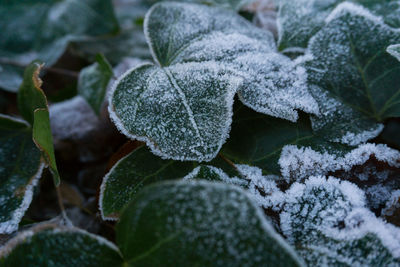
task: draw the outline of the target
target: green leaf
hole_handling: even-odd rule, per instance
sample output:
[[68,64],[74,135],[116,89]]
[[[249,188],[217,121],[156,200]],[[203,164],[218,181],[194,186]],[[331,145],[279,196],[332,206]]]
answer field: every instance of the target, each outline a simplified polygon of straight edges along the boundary
[[396,236],[400,235],[399,229],[387,223],[365,208],[365,197],[362,191],[354,184],[331,177],[327,179],[323,177],[310,177],[304,184],[294,183],[291,188],[285,192],[285,196],[281,198],[285,202],[283,211],[280,215],[281,228],[289,243],[293,245],[309,265],[346,266],[397,266],[399,262],[399,253],[400,243]]
[[33,135],[33,139],[38,148],[42,151],[43,156],[52,173],[54,182],[57,187],[60,183],[60,177],[58,172],[56,163],[53,143],[53,139],[51,131],[49,115],[48,109],[36,109],[34,114]]
[[[335,7],[346,1],[344,0],[333,0],[329,1],[323,0],[315,0],[311,1],[307,0],[298,0],[294,1],[290,0],[279,0],[278,24],[279,38],[278,42],[280,49],[295,47],[306,47],[309,39],[325,25],[325,20]],[[382,19],[391,26],[396,28],[400,27],[400,3],[396,0],[381,1],[379,0],[353,0],[349,2],[359,3],[375,14],[382,16]]]
[[123,262],[117,247],[107,240],[101,237],[76,228],[57,227],[53,225],[38,225],[32,229],[20,233],[3,246],[0,252],[0,264],[5,267],[20,266],[98,266],[122,266]]
[[319,101],[321,112],[321,116],[313,118],[313,128],[331,140],[354,145],[364,142],[378,135],[383,127],[376,123],[381,122],[387,118],[400,116],[400,77],[398,73],[400,62],[385,51],[389,45],[400,41],[400,30],[392,28],[383,23],[376,17],[361,7],[353,4],[345,3],[338,6],[327,19],[327,23],[312,39],[309,44],[308,51],[313,60],[306,63],[308,70],[310,83],[316,88],[317,92],[314,96],[320,95]]
[[318,113],[318,106],[309,93],[305,81],[305,70],[284,56],[277,53],[272,35],[268,32],[259,29],[231,11],[194,4],[174,3],[158,3],[147,13],[144,25],[145,32],[154,58],[158,66],[144,65],[130,71],[118,80],[111,95],[109,110],[112,118],[119,129],[128,137],[146,142],[155,154],[171,159],[208,161],[214,158],[227,136],[231,120],[231,109],[233,97],[237,90],[242,101],[256,110],[271,115],[295,121],[298,116],[296,109],[302,109],[308,112]]
[[117,162],[104,178],[101,187],[99,201],[99,207],[103,220],[113,220],[117,219],[122,208],[133,199],[138,192],[145,186],[156,182],[175,179],[183,177],[193,169],[195,165],[191,162],[184,162],[169,160],[164,160],[154,155],[144,146],[136,149],[131,153]]
[[[256,0],[179,0],[174,2],[193,3],[195,3],[207,5],[212,6],[217,6],[238,11],[242,7],[246,5],[250,4]],[[158,0],[146,0],[143,2],[147,2],[153,4],[154,4],[161,1]],[[161,0],[164,1],[168,1],[166,0]]]
[[122,208],[128,203],[146,186],[158,182],[180,178],[189,179],[193,178],[200,179],[209,179],[230,182],[228,174],[232,176],[240,176],[235,168],[225,162],[222,158],[218,157],[210,162],[208,166],[202,165],[198,167],[198,162],[183,162],[163,159],[151,153],[145,146],[141,146],[129,154],[118,161],[105,176],[100,188],[99,207],[103,220],[114,220],[118,219]]
[[281,175],[281,168],[279,161],[281,155],[282,149],[289,145],[294,145],[300,147],[308,147],[320,152],[324,152],[328,151],[332,154],[339,156],[350,150],[349,146],[327,142],[324,137],[314,133],[312,130],[310,122],[307,116],[301,116],[298,122],[296,123],[280,119],[273,118],[253,111],[242,105],[237,105],[235,109],[232,127],[229,140],[223,147],[221,153],[236,164],[246,164],[258,167],[262,169],[264,174],[272,174]]
[[[112,4],[110,0],[64,0],[60,1],[52,0],[46,1],[8,1],[0,6],[0,17],[2,17],[0,24],[2,31],[2,37],[0,43],[0,65],[1,69],[5,69],[6,73],[0,72],[0,87],[12,92],[16,92],[20,83],[24,66],[34,59],[40,59],[50,66],[54,64],[63,53],[67,47],[69,42],[73,40],[82,39],[88,36],[95,36],[112,33],[118,31],[118,23],[115,17]],[[9,78],[5,75],[12,75]]]
[[116,84],[115,90],[112,94],[112,100],[109,110],[113,121],[123,133],[133,139],[145,141],[154,154],[167,158],[182,160],[189,160],[208,161],[215,157],[228,135],[229,127],[231,122],[232,104],[237,80],[232,79],[230,75],[216,64],[196,64],[177,65],[163,69],[147,64],[137,68],[127,73]]
[[79,94],[85,98],[97,115],[101,114],[100,113],[101,109],[104,99],[109,81],[113,76],[113,71],[111,66],[103,55],[100,54],[96,56],[96,63],[82,69],[79,75],[78,84],[78,90]]
[[301,260],[297,257],[295,253],[275,231],[267,221],[259,208],[255,206],[247,194],[239,188],[222,184],[203,181],[195,182],[174,182],[170,181],[147,187],[126,207],[117,226],[117,241],[125,260],[129,266],[184,266],[189,265],[208,266],[212,265],[223,266],[244,265],[255,266],[267,263],[276,266],[302,266]]
[[33,126],[33,140],[42,153],[44,160],[49,167],[52,173],[55,185],[58,186],[60,182],[60,177],[57,168],[55,158],[52,135],[50,125],[48,106],[46,97],[42,89],[41,90],[42,81],[39,76],[43,63],[42,65],[34,61],[25,70],[23,83],[20,87],[18,94],[18,104],[19,110],[24,119],[28,121]]
[[400,62],[400,44],[395,44],[397,45],[391,45],[387,47],[387,52],[398,59]]
[[41,70],[43,66],[41,63],[34,61],[26,67],[24,74],[24,78],[18,92],[18,109],[23,118],[27,121],[33,126],[34,120],[34,113],[36,109],[41,108],[47,109],[47,100],[45,94],[41,88],[42,84],[42,81],[39,76]]
[[26,122],[4,115],[0,115],[0,234],[10,233],[18,230],[18,225],[29,206],[33,196],[33,191],[41,175],[44,165],[41,161],[41,156],[40,152],[32,141],[32,130]]

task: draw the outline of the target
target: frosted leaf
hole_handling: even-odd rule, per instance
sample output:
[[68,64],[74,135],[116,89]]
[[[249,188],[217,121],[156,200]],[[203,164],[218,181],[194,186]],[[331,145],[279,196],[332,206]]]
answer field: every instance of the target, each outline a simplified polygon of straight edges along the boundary
[[104,220],[117,220],[123,207],[132,200],[143,187],[150,184],[162,181],[181,178],[189,173],[193,168],[192,162],[182,162],[170,160],[164,160],[154,155],[144,146],[136,149],[132,152],[118,161],[104,177],[100,188],[99,205],[99,209]]
[[382,144],[377,145],[373,144],[363,144],[346,153],[342,151],[338,153],[334,151],[318,152],[309,147],[299,147],[295,145],[286,145],[283,149],[279,160],[279,164],[281,168],[281,172],[283,176],[287,181],[294,180],[300,180],[312,175],[325,175],[329,173],[341,170],[344,171],[350,171],[352,167],[365,164],[373,155],[380,162],[386,163],[390,166],[398,168],[400,167],[400,152],[390,148]]
[[[355,138],[354,143],[365,141],[364,139],[373,137],[379,134],[381,126],[372,126],[370,121],[380,122],[389,117],[395,117],[400,115],[399,92],[400,77],[398,73],[400,62],[384,51],[389,45],[400,41],[400,30],[392,28],[383,23],[380,18],[375,16],[360,6],[348,3],[343,3],[336,7],[326,20],[327,24],[310,40],[307,54],[311,56],[312,60],[306,63],[309,81],[323,90],[329,92],[329,98],[333,98],[342,104],[339,106],[331,103],[325,107],[325,113],[313,122],[317,128],[324,128],[324,132],[335,131],[337,122],[341,122],[350,131],[335,139],[339,141],[352,142],[351,138]],[[342,115],[340,106],[348,106]],[[353,116],[358,113],[359,119]],[[354,126],[347,127],[350,123]]]
[[35,145],[32,140],[32,130],[26,122],[4,115],[0,115],[0,175],[1,179],[0,196],[0,234],[8,234],[17,230],[19,223],[32,200],[33,195],[33,191],[41,176],[44,165],[41,161],[41,154]]
[[308,264],[334,266],[338,265],[349,266],[395,266],[399,265],[400,249],[400,243],[398,239],[400,229],[385,223],[365,208],[365,200],[363,192],[353,184],[345,181],[340,181],[332,177],[328,178],[322,177],[310,177],[304,184],[294,183],[286,193],[286,203],[280,216],[281,220],[281,228],[290,243],[296,247],[298,252]]
[[154,154],[167,158],[183,160],[209,161],[215,157],[228,135],[231,122],[233,98],[237,88],[241,81],[222,68],[218,63],[209,62],[206,64],[202,63],[176,64],[170,67],[162,68],[147,64],[129,71],[116,82],[114,89],[111,93],[109,109],[110,115],[119,130],[131,138],[145,141]]
[[397,190],[393,191],[386,203],[384,209],[382,209],[382,217],[383,217],[389,222],[397,226],[400,226],[400,201],[399,203],[400,197],[400,190]]
[[[309,39],[323,27],[325,23],[325,20],[334,8],[346,0],[298,0],[294,1],[290,0],[279,0],[278,25],[279,38],[278,42],[281,49],[289,47],[306,47]],[[383,1],[377,0],[368,1],[360,0],[353,0],[352,2],[358,3],[367,8],[375,14],[382,16],[386,23],[394,27],[400,27],[400,22],[399,18],[400,12],[400,3],[396,0]]]
[[190,173],[183,177],[183,180],[200,179],[206,180],[210,181],[221,182],[228,184],[240,186],[245,188],[249,185],[247,181],[237,177],[229,177],[224,171],[219,168],[213,166],[207,165],[202,165],[198,167],[197,167],[192,171]]
[[397,45],[391,45],[387,47],[387,52],[398,59],[400,62],[400,44],[395,44]]
[[308,116],[303,114],[296,123],[285,120],[275,118],[258,113],[236,102],[232,127],[229,139],[222,149],[221,152],[225,157],[238,164],[247,164],[261,168],[265,174],[270,174],[281,175],[281,168],[278,162],[283,148],[287,145],[296,145],[300,147],[309,147],[320,153],[328,152],[337,155],[341,155],[351,150],[351,147],[342,144],[329,142],[325,140],[324,136],[316,134],[312,129]]
[[[10,62],[17,62],[17,65],[25,65],[35,59],[39,59],[45,61],[47,65],[53,65],[65,51],[70,41],[80,39],[89,36],[95,36],[107,34],[114,32],[119,28],[113,12],[112,4],[110,0],[78,1],[62,0],[64,1],[47,1],[38,3],[33,1],[26,1],[22,2],[8,1],[0,6],[0,16],[3,19],[0,21],[1,35],[0,49],[1,65],[0,69],[4,69],[5,72],[0,71],[0,87],[12,92],[16,92],[22,79],[23,68],[10,64]],[[7,76],[11,74],[10,80]]]
[[296,121],[298,116],[295,110],[300,109],[306,112],[318,114],[318,106],[309,93],[306,84],[307,76],[303,67],[297,65],[288,58],[277,53],[273,35],[269,32],[260,30],[241,17],[231,12],[219,9],[196,5],[170,3],[168,4],[159,4],[153,7],[146,16],[145,25],[145,31],[155,59],[162,66],[185,62],[193,62],[216,61],[223,62],[226,67],[235,71],[238,76],[243,77],[244,83],[238,92],[241,100],[247,105],[257,111],[273,116]]
[[320,108],[320,116],[311,116],[311,121],[313,130],[328,140],[354,146],[367,141],[379,135],[383,129],[383,124],[378,123],[372,119],[366,117],[359,111],[335,99],[332,94],[316,86],[310,86],[310,91]]
[[[389,200],[394,192],[400,188],[400,182],[398,178],[400,174],[400,169],[399,165],[400,159],[400,153],[396,152],[398,156],[391,158],[393,159],[388,158],[385,160],[378,160],[373,153],[367,161],[361,165],[354,165],[351,169],[346,171],[344,170],[335,171],[333,175],[343,180],[347,180],[354,183],[365,192],[368,207],[377,214],[382,214],[381,210]],[[388,149],[385,153],[384,150],[381,152],[389,155],[396,150]]]
[[42,224],[20,233],[6,243],[0,250],[0,263],[5,266],[97,266],[101,267],[112,266],[122,266],[123,260],[117,247],[107,240],[101,237],[76,228],[59,227],[49,224]]
[[252,196],[258,205],[264,208],[275,208],[283,203],[284,203],[284,193],[278,188],[276,183],[279,179],[279,177],[274,175],[263,175],[261,169],[256,167],[251,166],[242,164],[236,164],[236,166],[243,177],[245,177],[248,181],[247,187],[248,191]]
[[78,91],[81,96],[84,97],[89,104],[98,116],[100,114],[102,106],[106,93],[108,84],[113,75],[113,71],[111,66],[107,60],[103,55],[97,55],[95,63],[82,69],[79,74],[78,85]]
[[261,210],[256,206],[248,195],[240,188],[220,183],[203,181],[184,181],[174,182],[170,181],[147,187],[126,207],[117,226],[117,241],[125,260],[136,265],[161,265],[166,266],[189,265],[197,264],[203,266],[213,265],[218,266],[250,265],[257,266],[267,263],[277,266],[303,266],[302,262],[266,220]]

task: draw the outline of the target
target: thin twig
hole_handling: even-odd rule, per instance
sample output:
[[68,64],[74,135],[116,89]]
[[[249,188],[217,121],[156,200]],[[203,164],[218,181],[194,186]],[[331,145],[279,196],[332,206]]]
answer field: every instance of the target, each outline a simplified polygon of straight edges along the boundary
[[[78,72],[65,69],[63,69],[55,67],[46,67],[46,65],[43,69],[43,70],[54,73],[72,77],[77,79],[79,77],[79,73]],[[22,68],[25,68],[29,65],[23,63],[6,58],[4,58],[0,57],[0,64],[3,64],[10,65]]]

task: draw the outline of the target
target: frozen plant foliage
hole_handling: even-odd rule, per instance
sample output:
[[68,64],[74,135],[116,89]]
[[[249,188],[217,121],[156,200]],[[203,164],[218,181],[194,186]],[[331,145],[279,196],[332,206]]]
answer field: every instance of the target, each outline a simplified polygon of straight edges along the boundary
[[61,227],[51,224],[39,224],[29,229],[20,233],[6,243],[0,250],[0,262],[6,266],[28,266],[26,265],[40,266],[44,263],[55,266],[122,266],[122,260],[119,249],[114,244],[103,238],[80,229],[72,227]]
[[294,121],[298,119],[297,108],[308,112],[318,114],[318,106],[309,93],[306,84],[305,68],[297,65],[285,56],[277,54],[272,34],[259,29],[231,11],[194,4],[172,3],[159,3],[152,7],[145,17],[144,29],[153,57],[158,66],[144,65],[125,73],[114,85],[114,89],[110,94],[110,104],[109,109],[111,117],[121,132],[134,139],[145,141],[155,154],[171,159],[186,160],[209,161],[214,157],[227,137],[231,120],[231,112],[234,94],[239,90],[240,99],[247,105],[260,112]]
[[399,264],[400,250],[400,243],[398,239],[400,232],[398,228],[384,222],[365,208],[365,198],[363,192],[353,184],[330,177],[310,177],[304,184],[296,183],[285,193],[285,203],[283,211],[280,216],[282,233],[287,237],[289,242],[296,247],[298,252],[308,264],[317,265],[374,266],[395,266]]
[[1,179],[0,194],[0,234],[9,234],[17,230],[20,222],[31,202],[33,195],[33,191],[37,184],[41,176],[44,165],[42,161],[40,152],[37,148],[32,140],[32,131],[27,122],[4,115],[0,115],[0,175]]
[[391,166],[398,168],[400,167],[400,152],[394,149],[392,149],[382,144],[363,144],[343,155],[338,155],[334,153],[326,152],[318,152],[308,147],[299,147],[295,145],[286,145],[283,149],[279,160],[279,164],[281,168],[281,172],[283,176],[287,181],[300,180],[312,175],[322,175],[339,170],[348,171],[354,166],[363,164],[373,156],[378,160]]
[[395,57],[400,61],[400,44],[395,44],[397,45],[392,45],[388,46],[387,51],[390,54]]
[[117,228],[117,241],[126,260],[137,265],[190,265],[197,264],[203,266],[213,265],[218,266],[246,265],[257,266],[266,262],[276,266],[302,266],[302,262],[295,253],[277,233],[267,221],[259,207],[256,206],[246,192],[237,187],[220,183],[201,180],[194,181],[170,181],[147,187],[125,208]]
[[144,140],[154,153],[165,158],[180,160],[186,160],[209,161],[215,157],[228,135],[231,122],[233,98],[240,81],[222,68],[219,63],[209,62],[205,64],[196,63],[178,64],[165,68],[161,68],[148,64],[129,71],[116,82],[114,89],[111,93],[111,102],[109,108],[110,115],[119,130],[133,139]]
[[[307,53],[311,60],[305,63],[308,73],[309,81],[317,91],[314,96],[322,95],[319,103],[326,103],[321,105],[321,115],[313,118],[313,128],[329,136],[331,140],[345,142],[353,145],[378,135],[383,126],[373,123],[381,122],[386,118],[400,116],[399,92],[400,77],[398,73],[400,62],[384,51],[390,45],[400,41],[400,30],[392,28],[382,22],[381,18],[374,15],[361,6],[349,3],[344,3],[337,6],[326,20],[326,25],[310,40]],[[319,91],[328,92],[321,95]]]
[[248,183],[247,181],[237,177],[230,177],[224,172],[219,168],[212,166],[206,165],[202,165],[198,167],[197,167],[191,172],[184,177],[183,176],[183,180],[200,179],[219,182],[223,182],[227,184],[235,185],[243,187],[247,187]]
[[[309,39],[324,26],[325,20],[334,8],[346,0],[278,0],[279,4],[278,21],[277,19],[278,27],[279,39],[278,41],[280,48],[297,47],[306,47]],[[373,13],[382,17],[386,23],[393,27],[400,27],[400,2],[396,0],[381,1],[377,0],[368,1],[360,0],[352,0],[348,2],[359,3]]]
[[236,164],[236,166],[241,175],[248,180],[247,188],[249,192],[255,200],[258,205],[264,208],[274,208],[282,203],[284,195],[278,187],[275,181],[279,179],[279,176],[272,175],[264,176],[261,169],[256,167],[240,164]]

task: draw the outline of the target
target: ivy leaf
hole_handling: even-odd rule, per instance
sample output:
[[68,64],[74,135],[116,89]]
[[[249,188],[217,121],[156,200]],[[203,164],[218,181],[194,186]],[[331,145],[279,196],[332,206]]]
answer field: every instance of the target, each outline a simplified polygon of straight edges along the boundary
[[400,61],[400,44],[395,44],[397,45],[391,45],[387,47],[387,52],[396,58]]
[[33,191],[41,175],[44,165],[41,161],[41,156],[40,152],[32,141],[32,130],[26,122],[0,114],[0,160],[1,164],[0,171],[0,234],[11,233],[17,230],[19,223],[29,206],[33,196]]
[[79,94],[85,98],[97,115],[101,114],[100,113],[101,109],[104,99],[109,81],[113,76],[113,71],[111,66],[107,60],[103,55],[99,54],[96,57],[96,63],[82,69],[79,75],[78,84],[78,90]]
[[104,178],[100,189],[99,206],[103,220],[113,220],[117,219],[122,208],[133,199],[136,194],[145,186],[156,182],[175,179],[183,177],[193,169],[194,165],[192,162],[182,162],[170,160],[164,160],[154,155],[143,145],[117,162]]
[[[305,48],[310,38],[324,26],[326,17],[330,14],[334,8],[345,1],[343,0],[334,0],[330,1],[322,0],[315,0],[311,1],[307,0],[300,0],[296,1],[286,0],[279,0],[279,9],[277,23],[278,23],[279,39],[278,41],[280,49],[295,47]],[[359,3],[372,12],[377,15],[382,16],[385,22],[391,26],[396,28],[400,27],[400,3],[395,0],[384,1],[376,0],[369,1],[359,0],[352,0],[351,2]]]
[[[244,79],[238,91],[239,97],[242,102],[255,110],[269,115],[294,121],[299,117],[295,109],[300,109],[310,113],[318,114],[318,107],[307,90],[305,70],[283,55],[277,53],[275,41],[272,34],[267,31],[259,29],[235,13],[215,8],[190,4],[165,3],[156,5],[147,13],[144,26],[146,35],[155,59],[161,66],[179,63],[213,61],[222,62],[226,68],[234,70],[236,75]],[[170,34],[170,38],[165,37],[166,33]]]
[[206,166],[204,165],[198,166],[198,162],[183,162],[163,159],[151,153],[145,146],[141,146],[119,160],[104,177],[100,188],[99,205],[99,209],[104,220],[117,220],[123,207],[127,204],[146,186],[158,182],[180,178],[189,179],[206,179],[217,180],[226,182],[237,181],[233,179],[230,179],[228,175],[235,176],[239,175],[235,168],[228,164],[218,156]]
[[46,97],[42,89],[41,90],[42,81],[39,77],[40,71],[43,65],[42,65],[37,62],[32,62],[26,69],[24,75],[24,80],[18,93],[18,106],[21,114],[33,127],[33,140],[37,146],[42,152],[44,160],[49,167],[52,173],[55,185],[58,186],[60,182],[60,178],[56,164],[53,144],[53,140],[51,132],[48,107]]
[[122,266],[123,262],[117,247],[107,240],[101,237],[76,228],[56,227],[58,226],[50,225],[39,225],[29,230],[20,233],[3,246],[0,251],[0,264],[3,266],[103,266]]
[[[2,19],[0,23],[0,28],[2,29],[0,45],[0,87],[11,92],[16,92],[22,81],[22,74],[24,66],[35,59],[40,59],[50,66],[56,62],[66,49],[70,41],[85,38],[88,36],[97,36],[112,33],[118,31],[118,23],[115,17],[112,4],[110,0],[85,0],[81,1],[75,0],[52,1],[39,2],[31,1],[20,2],[12,1],[8,1],[0,6],[0,15]],[[11,75],[10,80],[8,75]]]
[[282,151],[286,146],[291,145],[311,148],[322,153],[328,151],[332,154],[338,156],[344,155],[352,147],[326,141],[324,137],[313,132],[310,121],[307,116],[301,116],[298,122],[296,123],[263,115],[255,112],[242,105],[237,105],[235,109],[233,122],[229,140],[222,148],[221,153],[236,164],[246,164],[258,167],[262,169],[264,174],[272,174],[281,175],[281,167],[279,163]]
[[[326,94],[322,100],[321,111],[321,116],[313,118],[313,128],[324,133],[330,140],[355,145],[377,136],[383,127],[377,123],[391,117],[400,116],[400,77],[398,73],[400,62],[385,51],[389,45],[400,41],[400,30],[391,28],[383,23],[376,17],[361,7],[353,4],[345,3],[338,6],[327,19],[327,23],[312,39],[309,44],[308,52],[313,59],[306,64],[308,69],[310,83]],[[338,121],[341,128],[345,129],[338,132]]]
[[301,260],[297,257],[295,253],[275,231],[267,221],[259,208],[255,206],[247,194],[239,188],[222,184],[203,181],[193,182],[174,182],[170,181],[147,187],[126,207],[117,226],[117,242],[125,259],[129,266],[137,266],[160,265],[166,266],[189,265],[214,265],[221,266],[244,265],[259,265],[267,262],[276,266],[302,266]]
[[128,72],[117,82],[111,95],[109,110],[112,118],[119,129],[126,135],[134,139],[145,141],[155,154],[171,159],[208,161],[214,158],[227,136],[231,120],[231,108],[234,95],[239,88],[239,97],[244,103],[261,112],[295,121],[298,117],[296,108],[317,114],[319,108],[309,93],[305,81],[305,71],[283,55],[277,54],[272,34],[261,30],[231,11],[194,4],[174,3],[163,2],[155,5],[147,14],[144,24],[144,28],[154,59],[159,66],[145,65]]
[[238,81],[217,64],[204,64],[192,63],[183,65],[177,65],[166,68],[161,68],[148,64],[143,65],[126,73],[116,84],[115,90],[112,94],[111,104],[109,110],[113,121],[124,134],[134,139],[146,142],[154,154],[167,158],[179,160],[187,160],[208,161],[215,157],[223,143],[227,137],[231,120],[233,98]]
[[400,234],[399,229],[378,219],[372,212],[365,208],[365,197],[362,191],[354,184],[331,177],[327,179],[323,177],[310,177],[304,184],[296,183],[286,192],[283,198],[285,203],[283,211],[280,215],[281,228],[288,241],[294,246],[307,263],[311,265],[376,266],[398,265],[400,243],[396,237]]

